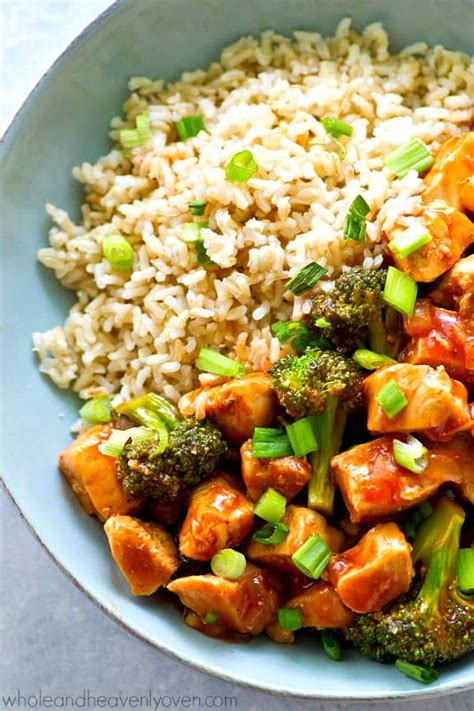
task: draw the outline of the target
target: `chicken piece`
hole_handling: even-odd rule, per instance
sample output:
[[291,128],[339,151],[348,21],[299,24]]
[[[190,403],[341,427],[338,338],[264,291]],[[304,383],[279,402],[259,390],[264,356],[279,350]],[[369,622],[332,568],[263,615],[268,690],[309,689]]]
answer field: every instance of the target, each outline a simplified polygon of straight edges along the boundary
[[234,642],[247,641],[251,635],[239,633],[229,629],[226,625],[219,622],[210,623],[206,621],[190,609],[186,609],[185,611],[183,620],[186,625],[194,630],[204,634],[205,636],[230,642]]
[[265,629],[265,632],[272,641],[279,644],[293,644],[295,640],[295,635],[293,631],[286,629],[281,627],[277,620],[268,625]]
[[474,243],[474,225],[466,215],[440,200],[436,200],[423,208],[423,213],[418,216],[405,218],[404,223],[397,222],[392,229],[387,232],[389,242],[409,229],[415,226],[423,228],[431,234],[431,241],[405,257],[400,257],[395,253],[391,255],[397,267],[418,282],[432,282],[454,265],[470,245]]
[[460,380],[468,386],[474,386],[474,312],[471,320],[457,312],[450,311],[436,307],[427,299],[422,299],[417,302],[413,316],[405,321],[405,331],[411,338],[398,359],[413,364],[425,364],[435,367],[443,365],[450,376]]
[[[385,436],[357,446],[334,457],[331,464],[336,483],[341,491],[352,522],[356,524],[370,522],[415,506],[435,494],[439,487],[445,482],[454,483],[464,497],[471,502],[474,498],[474,441],[469,434],[461,434],[449,442],[428,444],[428,465],[422,473],[413,473],[395,462],[393,451],[393,436]],[[405,440],[404,435],[399,435],[400,439]]]
[[238,632],[258,635],[274,618],[279,607],[280,597],[280,583],[274,576],[249,563],[241,577],[235,580],[229,580],[210,574],[185,577],[174,580],[168,586],[168,590],[178,595],[183,605],[193,611],[203,619],[207,613],[217,614],[220,624]]
[[247,557],[262,565],[277,569],[293,572],[298,570],[290,558],[302,544],[313,534],[319,535],[327,544],[333,552],[338,552],[342,547],[344,540],[343,534],[337,529],[328,525],[324,517],[315,511],[301,506],[289,505],[282,520],[290,529],[284,540],[276,545],[266,545],[252,540],[247,549]]
[[320,629],[331,628],[342,628],[346,627],[351,623],[353,616],[352,612],[345,606],[337,594],[335,590],[329,583],[320,580],[308,587],[302,592],[285,603],[285,607],[295,608],[301,610],[303,626]]
[[474,255],[471,255],[458,261],[442,278],[436,287],[430,292],[430,297],[435,304],[441,307],[459,310],[460,314],[470,319],[474,319]]
[[369,530],[354,547],[332,558],[329,564],[329,579],[343,604],[357,613],[367,613],[379,610],[388,603],[409,590],[414,573],[411,555],[411,548],[398,526],[393,523],[382,523]]
[[111,430],[110,426],[98,425],[83,432],[66,448],[59,455],[59,468],[70,484],[73,491],[88,514],[95,515],[102,521],[115,514],[125,514],[135,511],[140,505],[140,499],[126,497],[116,476],[116,458],[102,454],[99,450],[99,445],[110,437]]
[[249,498],[253,501],[257,501],[266,490],[270,487],[282,494],[287,500],[291,500],[307,483],[311,476],[311,468],[306,459],[293,456],[275,458],[261,459],[253,457],[252,440],[248,440],[241,446],[241,465],[242,477],[246,487]]
[[180,551],[185,556],[194,560],[210,560],[216,552],[224,548],[237,546],[249,532],[252,526],[254,517],[253,505],[232,483],[231,479],[220,476],[205,482],[195,489],[190,498],[187,514],[180,531],[179,540]]
[[439,149],[435,157],[435,162],[424,178],[426,188],[423,194],[423,200],[427,203],[437,199],[443,199],[451,206],[463,212],[474,212],[474,131],[455,136],[444,142]]
[[265,427],[271,424],[277,408],[277,398],[272,386],[272,380],[270,376],[261,372],[255,372],[214,387],[204,387],[187,394],[180,400],[179,409],[184,416],[195,415],[199,420],[208,417],[217,425],[223,436],[229,443],[240,446],[248,439],[252,437],[255,427]]
[[107,519],[103,529],[107,536],[113,557],[130,586],[132,594],[136,596],[141,595],[145,596],[153,594],[159,587],[167,585],[172,575],[180,567],[175,544],[171,536],[163,527],[155,523],[147,523],[131,516],[115,515]]
[[[450,378],[442,366],[435,369],[427,365],[413,365],[409,363],[396,363],[379,369],[365,379],[363,383],[368,409],[367,427],[372,433],[396,433],[423,432],[431,439],[436,440],[451,439],[456,433],[470,428],[471,422],[467,401],[467,390],[463,384]],[[394,381],[409,402],[394,418],[388,418],[376,400],[376,396],[389,381]]]

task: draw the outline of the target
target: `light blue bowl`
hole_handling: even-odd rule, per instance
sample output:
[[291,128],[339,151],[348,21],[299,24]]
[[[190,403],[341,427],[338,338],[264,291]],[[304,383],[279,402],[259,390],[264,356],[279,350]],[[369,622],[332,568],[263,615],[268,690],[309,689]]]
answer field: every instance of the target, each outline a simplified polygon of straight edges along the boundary
[[332,33],[340,17],[352,14],[357,27],[378,20],[384,21],[396,48],[421,39],[469,52],[472,28],[471,0],[398,0],[394,2],[375,0],[187,0],[122,0],[103,14],[71,45],[30,95],[7,133],[1,154],[2,172],[0,223],[2,235],[1,402],[2,412],[2,468],[7,486],[28,523],[59,565],[103,610],[133,633],[184,662],[226,679],[276,693],[322,699],[387,699],[432,696],[469,688],[474,682],[472,660],[466,659],[444,668],[440,680],[426,689],[399,674],[392,666],[382,666],[349,652],[343,663],[333,664],[310,638],[290,647],[274,645],[263,636],[250,644],[231,645],[206,638],[185,627],[177,610],[158,596],[143,600],[133,599],[111,559],[100,524],[86,516],[56,470],[57,453],[69,441],[68,426],[77,414],[77,399],[56,389],[39,372],[31,348],[31,333],[63,322],[72,299],[36,261],[36,249],[46,244],[48,222],[43,206],[47,200],[76,213],[81,202],[81,189],[70,176],[71,167],[85,160],[93,162],[108,149],[107,129],[110,117],[119,113],[131,74],[173,79],[186,69],[206,66],[229,41],[270,27],[285,34],[296,28]]

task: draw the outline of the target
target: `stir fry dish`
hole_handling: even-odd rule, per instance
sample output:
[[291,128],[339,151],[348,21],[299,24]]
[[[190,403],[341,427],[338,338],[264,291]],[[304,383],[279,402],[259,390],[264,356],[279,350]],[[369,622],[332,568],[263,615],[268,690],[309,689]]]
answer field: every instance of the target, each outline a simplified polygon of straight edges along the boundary
[[[263,370],[252,372],[243,364],[209,348],[201,349],[196,368],[209,374],[204,385],[182,396],[177,407],[154,391],[114,405],[105,395],[89,399],[80,411],[85,429],[59,456],[59,466],[86,512],[103,521],[112,556],[134,595],[152,595],[162,587],[174,594],[184,610],[184,623],[201,633],[225,640],[242,641],[264,632],[276,643],[293,644],[304,627],[320,631],[324,650],[335,661],[341,660],[345,644],[380,662],[394,662],[401,671],[426,684],[438,677],[436,666],[474,651],[474,423],[471,399],[474,393],[474,256],[468,253],[474,241],[474,133],[455,136],[442,145],[424,178],[423,208],[409,224],[396,224],[385,236],[385,260],[382,268],[351,267],[341,273],[330,291],[318,291],[317,281],[324,271],[318,264],[309,264],[286,286],[294,294],[310,294],[313,309],[299,320],[275,323],[273,329],[287,352]],[[360,195],[349,229],[361,229],[369,214]],[[388,162],[394,171],[411,168],[410,151],[401,150]]]

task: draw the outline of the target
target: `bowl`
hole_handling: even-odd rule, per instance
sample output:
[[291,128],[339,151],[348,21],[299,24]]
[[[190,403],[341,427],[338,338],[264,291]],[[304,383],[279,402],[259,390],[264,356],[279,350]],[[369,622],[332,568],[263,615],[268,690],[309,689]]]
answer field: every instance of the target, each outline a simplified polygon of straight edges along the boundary
[[206,638],[183,625],[179,611],[160,595],[147,599],[133,599],[111,558],[100,524],[85,514],[56,468],[57,452],[69,442],[68,427],[77,414],[78,401],[72,394],[58,390],[39,372],[31,343],[31,333],[62,322],[73,298],[36,261],[36,250],[46,243],[48,223],[43,204],[48,200],[77,214],[81,201],[81,187],[70,177],[71,166],[94,160],[109,149],[107,130],[110,117],[119,113],[127,91],[127,79],[134,74],[175,79],[183,70],[206,66],[226,44],[242,35],[270,28],[285,34],[296,28],[331,33],[342,16],[351,15],[359,28],[372,21],[382,21],[389,32],[395,49],[419,40],[467,51],[472,38],[469,20],[470,0],[398,0],[397,4],[375,0],[334,0],[330,3],[315,0],[121,0],[110,7],[75,40],[34,89],[9,128],[2,149],[1,266],[2,330],[1,399],[3,411],[2,438],[2,469],[6,485],[28,524],[64,572],[102,609],[131,632],[161,650],[205,672],[264,691],[313,699],[362,700],[425,697],[467,689],[474,684],[474,672],[468,658],[445,667],[439,680],[428,689],[399,674],[392,665],[380,665],[349,651],[344,662],[336,665],[326,658],[310,635],[291,647],[273,644],[262,635],[249,644],[235,645]]

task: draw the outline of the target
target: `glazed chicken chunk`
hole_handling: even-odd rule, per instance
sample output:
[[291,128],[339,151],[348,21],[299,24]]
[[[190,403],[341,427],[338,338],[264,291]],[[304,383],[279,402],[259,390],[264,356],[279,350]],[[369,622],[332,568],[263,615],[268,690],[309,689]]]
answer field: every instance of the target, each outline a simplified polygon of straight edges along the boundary
[[253,510],[253,505],[233,484],[232,479],[220,476],[205,482],[195,489],[190,498],[188,510],[179,535],[179,547],[182,554],[194,560],[210,560],[216,552],[224,548],[237,546],[249,532],[252,526],[254,517]]
[[[357,446],[340,454],[333,458],[331,464],[336,483],[342,494],[352,522],[358,524],[372,521],[413,507],[435,494],[441,485],[448,482],[454,484],[464,498],[472,502],[474,495],[474,440],[467,432],[446,443],[431,443],[427,445],[427,465],[425,470],[419,473],[413,473],[395,461],[393,447],[394,436],[385,436]],[[399,439],[403,441],[405,435],[398,435]]]
[[311,469],[306,459],[293,456],[263,459],[259,459],[253,456],[252,447],[252,440],[248,440],[241,446],[241,469],[242,477],[246,487],[249,498],[253,501],[257,501],[264,492],[270,487],[282,494],[287,500],[291,500],[308,482],[311,476]]
[[103,527],[108,539],[113,557],[130,586],[133,595],[152,595],[160,586],[166,586],[179,564],[176,547],[170,534],[160,524],[144,522],[134,517],[121,515],[113,515],[107,521]]
[[349,625],[353,617],[352,613],[343,603],[334,588],[327,582],[320,580],[305,589],[305,590],[285,603],[285,607],[295,608],[301,611],[303,626],[320,629],[331,628],[343,628]]
[[240,446],[247,440],[252,437],[255,427],[265,427],[270,425],[273,419],[277,405],[277,400],[272,385],[272,378],[265,373],[254,372],[237,379],[229,381],[221,385],[200,388],[186,395],[180,400],[179,407],[182,414],[187,417],[193,415],[200,419],[208,417],[217,425],[224,437],[229,443]]
[[[467,390],[463,384],[450,378],[443,367],[433,368],[428,365],[414,365],[407,363],[399,363],[380,368],[364,380],[363,387],[368,409],[367,428],[374,433],[399,433],[422,432],[434,440],[451,439],[457,432],[468,430],[471,424],[471,420],[467,400]],[[407,404],[394,417],[388,417],[377,400],[377,396],[383,387],[392,380],[407,399]]]
[[279,606],[279,581],[270,574],[248,563],[242,576],[235,580],[229,580],[210,574],[185,577],[172,581],[168,586],[168,590],[178,595],[183,605],[193,611],[203,619],[210,612],[218,616],[219,622],[226,627],[241,633],[257,635],[269,624],[275,616]]
[[404,234],[408,228],[430,233],[431,239],[428,243],[405,257],[398,256],[396,252],[391,255],[397,267],[418,282],[432,282],[454,265],[470,245],[474,243],[474,225],[468,217],[442,200],[435,200],[424,207],[421,215],[417,216],[404,218],[403,222],[397,222],[394,227],[387,232],[389,243],[396,238]]
[[443,199],[450,205],[458,210],[470,213],[474,213],[474,131],[454,136],[443,143],[435,156],[435,162],[424,178],[426,189],[423,196],[426,203],[437,199]]
[[343,544],[343,533],[328,524],[323,516],[311,509],[299,506],[289,505],[281,522],[288,526],[288,532],[285,538],[281,543],[274,545],[268,545],[252,540],[247,549],[247,557],[262,565],[277,569],[289,571],[298,572],[291,558],[300,546],[313,534],[320,535],[333,552],[338,552]]
[[399,359],[414,364],[426,364],[434,367],[443,365],[450,376],[460,380],[469,386],[474,385],[474,312],[472,318],[455,311],[451,311],[433,306],[429,300],[423,299],[417,302],[414,315],[405,322],[405,330],[410,339]]
[[436,287],[430,292],[430,297],[435,304],[441,307],[449,309],[456,309],[464,316],[469,319],[474,319],[474,255],[470,255],[458,261],[441,279]]
[[110,437],[111,430],[110,426],[98,425],[83,432],[66,448],[59,455],[59,468],[68,481],[73,491],[87,513],[96,515],[101,521],[105,521],[114,514],[127,514],[137,509],[141,503],[138,499],[126,497],[116,475],[116,458],[102,454],[99,450],[99,445]]
[[409,590],[414,573],[411,557],[411,548],[398,526],[393,523],[382,523],[369,530],[353,548],[333,557],[329,565],[329,578],[343,604],[355,612],[364,613],[380,610],[386,604]]

